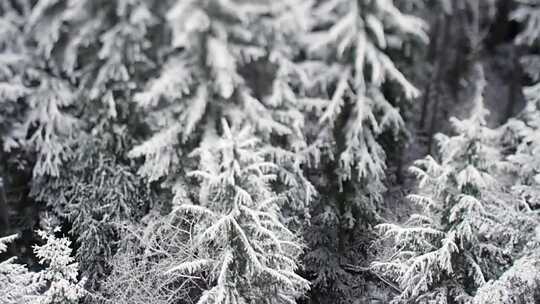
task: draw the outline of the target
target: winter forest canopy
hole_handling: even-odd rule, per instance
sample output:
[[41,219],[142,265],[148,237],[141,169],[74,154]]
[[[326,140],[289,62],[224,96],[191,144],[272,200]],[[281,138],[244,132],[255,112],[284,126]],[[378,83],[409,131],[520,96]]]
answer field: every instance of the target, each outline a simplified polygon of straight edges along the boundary
[[359,304],[363,303],[474,304],[540,304],[540,0],[0,0],[0,304]]

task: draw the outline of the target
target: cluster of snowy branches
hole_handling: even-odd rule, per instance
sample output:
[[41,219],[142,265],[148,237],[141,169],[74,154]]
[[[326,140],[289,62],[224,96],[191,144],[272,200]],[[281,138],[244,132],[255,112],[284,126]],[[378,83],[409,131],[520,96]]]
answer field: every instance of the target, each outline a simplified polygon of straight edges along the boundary
[[[422,206],[423,213],[411,215],[405,226],[386,223],[379,225],[383,238],[393,245],[388,258],[374,263],[373,267],[399,284],[401,294],[394,299],[395,303],[446,303],[450,301],[462,301],[466,303],[510,303],[505,298],[511,299],[515,288],[523,289],[517,296],[532,298],[540,278],[534,271],[532,275],[519,266],[538,263],[538,229],[534,229],[538,224],[538,214],[533,211],[523,195],[517,195],[515,190],[526,191],[530,187],[514,183],[513,174],[523,176],[524,166],[515,160],[524,157],[519,150],[509,155],[504,155],[504,139],[508,126],[493,130],[485,126],[487,112],[483,104],[482,94],[485,86],[484,74],[480,68],[473,107],[469,119],[452,121],[456,135],[451,137],[441,134],[437,136],[439,149],[438,160],[431,156],[416,162],[411,169],[418,178],[419,194],[409,195],[412,201]],[[515,287],[505,286],[508,276],[516,277]],[[492,289],[496,289],[502,300],[486,299],[492,296]]]
[[[15,262],[15,256],[4,261],[0,262],[0,291],[2,295],[2,303],[11,304],[20,304],[18,303],[33,304],[77,303],[84,297],[85,293],[83,286],[86,279],[78,280],[78,265],[71,256],[72,249],[70,247],[71,243],[66,237],[58,238],[53,235],[58,229],[54,229],[49,233],[42,231],[38,231],[38,235],[46,242],[42,245],[38,245],[34,246],[34,252],[39,261],[45,268],[38,272],[32,272],[27,269],[26,266]],[[0,253],[6,252],[7,244],[16,239],[16,235],[0,238]]]
[[[418,15],[428,9],[451,15],[454,11],[488,7],[492,17],[496,1],[458,1],[328,0],[6,0],[0,3],[0,161],[7,163],[0,172],[9,182],[23,175],[29,185],[26,193],[40,206],[38,219],[32,229],[46,243],[34,247],[34,257],[42,265],[32,270],[10,257],[0,263],[0,294],[10,303],[202,303],[294,303],[298,301],[347,303],[368,302],[372,294],[386,293],[396,303],[526,303],[537,300],[540,286],[539,228],[540,188],[540,88],[537,84],[524,89],[529,103],[522,115],[497,128],[487,127],[483,95],[486,78],[478,66],[471,117],[451,120],[455,135],[437,135],[438,152],[416,161],[411,170],[418,179],[417,193],[408,197],[422,208],[404,223],[392,223],[383,216],[387,186],[389,146],[402,146],[409,134],[404,112],[421,93],[407,73],[428,41],[428,23]],[[526,26],[515,42],[535,45],[538,35],[540,10],[535,3],[521,3],[512,17]],[[523,57],[532,80],[538,81],[537,57]],[[54,236],[61,230],[40,230],[49,224],[61,226],[70,238]],[[0,238],[0,253],[5,252],[15,236]]]

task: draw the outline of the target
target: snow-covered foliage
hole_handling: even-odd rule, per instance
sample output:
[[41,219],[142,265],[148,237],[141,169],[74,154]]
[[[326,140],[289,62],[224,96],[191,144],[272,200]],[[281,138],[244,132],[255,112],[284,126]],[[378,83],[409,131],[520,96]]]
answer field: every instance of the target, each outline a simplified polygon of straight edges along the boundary
[[[263,101],[261,91],[255,91],[256,84],[244,74],[244,67],[258,65],[274,60],[273,64],[283,64],[294,55],[293,43],[290,48],[284,43],[296,28],[300,28],[301,1],[256,1],[251,3],[242,1],[176,1],[167,12],[166,25],[171,29],[170,49],[158,76],[148,82],[143,91],[135,95],[133,99],[141,110],[147,113],[145,121],[152,133],[151,137],[131,150],[129,157],[145,157],[139,173],[150,181],[158,181],[173,192],[175,206],[189,213],[185,216],[200,218],[193,233],[197,255],[196,259],[173,266],[169,274],[178,277],[196,275],[203,278],[209,287],[200,297],[199,302],[232,302],[262,299],[277,303],[291,301],[302,295],[308,284],[295,273],[302,248],[296,236],[287,229],[281,208],[284,201],[290,200],[292,210],[301,210],[316,192],[302,174],[298,157],[287,149],[290,145],[271,147],[270,142],[281,137],[301,137],[302,115],[283,99],[270,98]],[[188,179],[192,174],[201,180],[199,186]],[[231,132],[228,126],[229,121],[235,126]],[[290,88],[288,97],[296,98]],[[241,131],[234,129],[238,126],[243,126]],[[224,134],[221,140],[216,134]]]
[[[78,280],[78,263],[74,262],[72,255],[71,242],[66,238],[56,238],[53,234],[42,231],[38,231],[38,235],[45,240],[45,244],[34,246],[34,252],[39,260],[39,263],[45,267],[42,271],[38,272],[35,280],[46,286],[46,289],[32,299],[29,303],[36,304],[77,304],[84,297],[85,293],[83,286],[85,279]],[[53,232],[57,232],[56,228]]]
[[[262,300],[271,303],[291,303],[303,295],[309,284],[296,273],[303,247],[297,236],[283,224],[282,206],[287,203],[287,195],[274,192],[270,184],[277,179],[278,166],[266,160],[269,152],[261,148],[261,143],[253,134],[250,126],[232,127],[223,118],[221,128],[222,135],[206,134],[206,139],[190,156],[198,163],[197,170],[189,172],[184,188],[176,190],[172,211],[165,216],[154,214],[146,218],[145,227],[130,233],[135,238],[113,259],[113,271],[100,297],[116,303],[147,303],[150,299],[156,303],[175,303],[180,299],[190,298],[198,303],[245,303]],[[190,188],[198,189],[195,193]]]
[[141,225],[127,224],[122,231],[124,237],[121,241],[119,251],[110,262],[112,266],[112,272],[102,283],[99,293],[93,294],[92,298],[98,303],[139,304],[153,303],[158,304],[170,304],[193,301],[201,294],[200,278],[190,275],[181,275],[168,271],[177,265],[192,260],[196,253],[191,231],[193,220],[188,220],[176,213],[165,215],[156,212],[152,212],[141,220]]
[[[165,61],[158,77],[150,81],[144,91],[135,95],[134,100],[143,110],[149,113],[147,122],[154,133],[150,139],[133,149],[129,154],[133,157],[145,156],[145,164],[139,171],[151,181],[167,176],[168,181],[175,178],[176,168],[180,166],[180,160],[190,153],[193,143],[200,140],[202,129],[210,128],[217,117],[225,117],[231,121],[242,122],[247,121],[264,137],[268,138],[269,134],[286,135],[293,133],[290,128],[273,117],[270,107],[264,104],[255,94],[241,70],[246,65],[273,54],[277,56],[286,50],[271,50],[272,39],[280,39],[281,33],[277,32],[278,26],[282,26],[285,31],[295,19],[293,14],[287,11],[286,1],[275,1],[270,4],[263,1],[251,3],[239,1],[178,1],[167,13],[167,22],[172,31],[171,48],[183,50],[170,55]],[[283,111],[284,116],[289,114]]]
[[[6,1],[2,5],[2,46],[2,81],[1,90],[2,102],[21,103],[25,105],[22,117],[16,117],[4,142],[4,151],[19,149],[36,154],[34,176],[59,176],[59,168],[72,154],[71,148],[77,144],[79,132],[90,129],[96,134],[95,128],[110,120],[125,118],[126,105],[118,103],[127,99],[141,77],[141,73],[147,72],[153,66],[144,52],[149,46],[147,31],[154,21],[147,4],[140,1],[113,2],[109,1],[37,1],[34,5],[29,1]],[[89,106],[92,111],[84,111],[82,118],[79,113]]]
[[296,237],[281,221],[280,206],[286,202],[286,198],[272,191],[269,184],[276,179],[275,164],[265,161],[265,151],[259,145],[257,138],[253,137],[250,126],[230,128],[226,121],[222,120],[222,137],[208,133],[206,139],[192,155],[199,158],[199,169],[188,174],[201,182],[197,204],[180,198],[176,203],[173,212],[184,212],[196,218],[193,233],[195,258],[178,264],[169,269],[170,274],[201,276],[207,283],[210,289],[204,291],[197,303],[242,303],[264,299],[270,303],[290,303],[301,296],[308,287],[308,283],[296,273],[299,255],[303,250]]
[[115,116],[117,98],[126,98],[125,94],[135,88],[138,73],[145,71],[152,65],[145,52],[150,46],[148,35],[148,28],[155,24],[155,18],[151,12],[155,1],[96,1],[92,0],[74,1],[58,1],[40,0],[33,7],[25,28],[29,37],[36,45],[36,54],[49,65],[52,73],[63,75],[72,82],[77,83],[84,97],[101,102],[103,107],[107,108],[110,116]]
[[473,300],[473,304],[495,304],[518,303],[537,303],[540,299],[540,261],[537,254],[536,257],[525,257],[516,261],[513,266],[506,271],[498,280],[489,282],[479,289]]
[[45,202],[54,215],[73,226],[72,232],[79,249],[76,255],[82,270],[92,284],[105,272],[104,265],[114,252],[114,243],[118,237],[113,226],[120,221],[133,220],[135,214],[142,213],[147,202],[148,189],[132,171],[123,155],[131,147],[133,139],[127,128],[133,121],[130,105],[131,93],[143,79],[143,75],[153,68],[152,61],[145,53],[150,47],[148,28],[155,25],[155,18],[150,12],[150,8],[159,11],[160,5],[147,1],[18,1],[2,1],[0,12],[1,23],[5,23],[0,34],[2,56],[0,74],[0,102],[3,108],[0,129],[4,151],[31,155],[30,168],[33,172],[32,195],[38,200]]
[[[517,180],[515,184],[515,190],[519,192],[522,197],[526,207],[536,209],[540,208],[540,162],[537,156],[540,150],[540,56],[536,54],[532,53],[525,56],[522,60],[522,64],[525,71],[533,84],[525,87],[523,91],[527,101],[527,105],[519,117],[511,120],[507,123],[507,130],[514,141],[508,144],[516,146],[514,150],[509,157],[509,161],[513,164],[514,173]],[[514,12],[513,16],[515,20],[523,24],[523,29],[516,39],[516,43],[534,47],[538,46],[540,34],[540,2],[536,1],[527,1],[520,4]]]
[[[0,263],[0,289],[9,303],[117,303],[121,304],[234,303],[369,303],[385,284],[400,291],[394,302],[443,303],[448,302],[481,303],[492,293],[494,302],[535,300],[538,241],[533,236],[538,223],[540,188],[539,85],[524,90],[530,104],[522,116],[499,129],[486,128],[486,110],[482,103],[483,78],[479,81],[471,117],[452,121],[456,136],[437,135],[439,154],[418,160],[411,171],[418,176],[418,193],[409,198],[424,208],[403,225],[383,223],[389,205],[385,199],[389,173],[387,160],[400,153],[410,125],[400,108],[414,113],[422,82],[434,67],[429,62],[418,68],[415,60],[428,58],[428,27],[420,13],[436,10],[437,31],[449,36],[457,28],[467,31],[460,42],[474,54],[459,62],[474,61],[480,55],[484,35],[490,35],[499,4],[497,0],[408,0],[2,0],[0,6],[0,179],[7,181],[0,194],[1,226],[19,221],[16,202],[33,206],[29,232],[49,218],[67,232],[74,245],[72,254],[70,240],[39,232],[46,244],[20,255],[20,261],[41,262],[28,269],[11,258]],[[538,1],[520,1],[512,17],[525,25],[516,42],[534,47],[538,36]],[[529,55],[525,61],[531,81],[540,81],[539,60]],[[379,223],[383,247],[371,246],[378,233],[372,228]],[[9,238],[0,238],[0,253],[5,251]],[[462,26],[444,29],[448,18]],[[468,85],[456,75],[456,87]],[[382,252],[378,262],[367,268],[371,260]]]
[[[529,1],[520,1],[519,5],[512,15],[513,19],[521,24],[523,28],[517,37],[515,42],[518,44],[533,47],[538,46],[540,35],[540,2],[535,0],[531,0]],[[523,57],[521,61],[524,70],[528,77],[535,83],[537,83],[540,79],[540,56],[531,51]],[[524,94],[529,102],[528,106],[525,112],[529,114],[529,116],[534,113],[538,106],[539,102],[540,84],[536,84],[524,88]],[[534,117],[528,117],[530,121],[534,121]]]
[[[9,304],[24,304],[29,303],[27,296],[36,295],[41,285],[36,282],[34,278],[34,274],[27,269],[26,266],[16,263],[15,262],[16,257],[12,257],[0,262],[0,293],[2,296],[2,303]],[[15,234],[11,236],[0,238],[0,255],[6,252],[8,244],[18,237]]]
[[[71,243],[67,238],[58,238],[44,231],[38,231],[38,235],[46,242],[42,245],[38,245],[34,246],[34,252],[40,263],[43,267],[43,270],[36,272],[31,272],[23,265],[14,263],[15,258],[10,258],[4,261],[0,262],[0,291],[2,295],[2,303],[9,304],[77,304],[84,297],[85,293],[83,288],[84,280],[78,280],[78,265],[71,256],[72,250],[70,247]],[[4,237],[0,239],[0,253],[5,252],[8,243],[14,240],[16,236]]]
[[478,83],[472,112],[470,118],[463,120],[452,119],[456,135],[451,137],[441,134],[437,136],[439,147],[439,160],[429,156],[416,162],[411,170],[419,178],[418,193],[409,197],[423,208],[423,213],[413,215],[405,225],[385,224],[378,225],[383,237],[393,246],[388,258],[372,264],[380,273],[398,283],[401,290],[394,300],[395,303],[445,303],[449,299],[470,304],[479,287],[484,289],[487,281],[497,279],[503,270],[511,266],[515,258],[520,256],[534,232],[535,219],[522,212],[520,200],[505,191],[505,186],[498,178],[507,166],[499,146],[500,131],[487,128],[484,123],[487,113],[483,105],[482,94],[485,83],[482,75]]
[[[372,183],[369,187],[379,193],[385,169],[384,152],[377,140],[377,136],[387,129],[397,135],[403,127],[403,122],[394,102],[388,100],[382,90],[383,83],[395,83],[402,92],[402,96],[410,99],[418,96],[419,92],[400,71],[388,54],[389,50],[403,50],[407,42],[415,39],[426,42],[426,25],[422,19],[402,13],[391,1],[356,1],[342,0],[317,2],[311,9],[311,30],[304,39],[309,60],[304,64],[312,79],[306,86],[308,97],[316,98],[321,104],[317,116],[321,129],[318,136],[322,146],[337,142],[338,151],[331,151],[339,164],[337,174],[340,181],[368,179]],[[328,88],[333,88],[332,93],[328,96]],[[333,135],[335,130],[339,136]]]
[[82,274],[88,279],[87,283],[95,285],[108,271],[107,262],[115,253],[116,243],[121,237],[118,232],[118,226],[125,222],[132,222],[142,217],[144,210],[148,208],[151,200],[149,196],[150,190],[136,174],[110,151],[110,145],[113,140],[105,138],[98,140],[89,136],[85,138],[79,138],[79,147],[73,151],[74,155],[59,168],[60,177],[39,178],[33,188],[34,196],[39,200],[45,202],[50,209],[49,214],[59,220],[69,222],[72,226],[70,233],[73,237],[77,246],[76,258]]
[[[29,46],[26,33],[28,24],[26,21],[30,19],[30,1],[19,1],[20,8],[16,9],[9,0],[2,5],[0,17],[3,25],[0,40],[2,56],[0,74],[0,93],[2,104],[7,104],[8,108],[24,108],[20,103],[24,102],[27,110],[24,116],[9,117],[11,121],[10,132],[4,136],[3,149],[8,152],[17,149],[27,150],[36,154],[36,163],[33,169],[36,176],[45,174],[58,175],[58,166],[66,156],[69,151],[69,145],[73,138],[73,134],[77,127],[77,119],[64,110],[73,105],[75,97],[73,86],[67,81],[55,75],[49,75],[46,71],[46,64],[39,58],[35,56],[34,49]],[[20,115],[21,111],[16,114]]]
[[513,13],[512,18],[517,21],[524,25],[522,30],[519,34],[516,40],[516,43],[521,44],[531,45],[538,42],[538,38],[540,37],[540,29],[539,25],[540,19],[540,2],[536,0],[520,0],[517,7]]
[[[521,119],[511,119],[505,126],[508,136],[508,146],[512,151],[507,158],[510,165],[508,170],[513,173],[512,179],[513,189],[521,198],[523,203],[523,207],[530,211],[540,209],[540,162],[537,157],[540,152],[540,109],[538,109],[538,105],[534,100],[530,100],[524,112]],[[530,88],[525,91],[531,93]]]
[[320,194],[311,209],[311,224],[306,233],[306,240],[310,249],[305,258],[305,263],[319,297],[321,301],[352,302],[365,294],[362,275],[347,272],[342,266],[348,263],[357,264],[365,262],[371,227],[377,220],[377,206],[382,200],[386,166],[386,156],[379,137],[386,132],[393,142],[395,136],[404,132],[404,123],[398,108],[410,99],[417,97],[420,93],[401,71],[391,55],[398,53],[403,57],[412,46],[427,41],[426,26],[423,20],[403,12],[397,1],[314,1],[309,10],[309,30],[301,39],[307,59],[299,63],[306,76],[300,79],[300,100],[308,105],[304,133],[308,143],[306,151],[314,161],[309,164],[312,170],[306,170]]

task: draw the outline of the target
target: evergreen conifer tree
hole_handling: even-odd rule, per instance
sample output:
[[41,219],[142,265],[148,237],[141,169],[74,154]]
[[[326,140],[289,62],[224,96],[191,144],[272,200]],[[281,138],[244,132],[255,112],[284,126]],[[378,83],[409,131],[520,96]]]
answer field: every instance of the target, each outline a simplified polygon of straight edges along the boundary
[[441,134],[437,136],[440,160],[430,156],[416,162],[411,170],[419,177],[419,193],[409,196],[411,200],[422,206],[424,213],[412,215],[406,225],[384,224],[378,225],[385,239],[394,245],[387,259],[373,264],[383,275],[398,283],[401,292],[394,298],[394,303],[446,303],[453,301],[472,303],[476,294],[491,280],[495,280],[521,256],[529,240],[534,219],[522,213],[519,202],[499,177],[507,166],[498,144],[501,134],[500,130],[489,129],[484,125],[487,112],[483,105],[482,96],[485,83],[482,72],[476,90],[473,109],[470,118],[463,120],[451,119],[457,135],[450,137]]
[[[519,181],[515,183],[515,190],[519,191],[528,205],[529,208],[536,209],[540,208],[540,202],[539,198],[540,192],[540,163],[537,156],[540,151],[540,137],[539,133],[540,127],[540,75],[539,71],[540,63],[540,56],[531,52],[524,56],[521,62],[528,77],[534,83],[524,88],[524,93],[527,103],[525,108],[518,118],[510,120],[507,124],[508,130],[511,135],[512,142],[509,143],[518,147],[510,153],[509,160],[513,165],[516,179]],[[513,14],[513,18],[517,21],[523,24],[523,29],[516,39],[516,43],[533,48],[538,45],[538,37],[540,37],[540,26],[538,22],[540,19],[540,7],[538,1],[529,1],[520,4]]]
[[271,303],[293,303],[308,287],[308,283],[296,273],[298,262],[298,257],[302,250],[296,236],[282,223],[280,210],[285,198],[273,192],[269,183],[276,179],[275,165],[265,160],[264,149],[259,149],[258,140],[252,136],[249,126],[230,128],[227,122],[223,120],[221,138],[209,133],[201,146],[192,153],[199,158],[199,169],[188,174],[201,181],[197,205],[189,202],[178,201],[175,208],[176,212],[184,211],[197,219],[193,232],[195,258],[172,267],[168,272],[189,275],[198,274],[206,279],[210,288],[203,293],[197,303],[248,303],[254,301],[261,301]]
[[[193,234],[200,256],[193,261],[182,263],[170,273],[181,277],[192,271],[205,278],[211,287],[200,297],[199,302],[249,301],[287,302],[301,296],[308,284],[296,274],[297,258],[302,249],[301,242],[284,226],[290,219],[284,216],[283,200],[289,201],[291,211],[301,210],[312,197],[315,190],[303,175],[300,167],[302,159],[291,146],[300,141],[303,116],[293,105],[296,97],[286,83],[261,76],[261,81],[281,89],[281,93],[264,91],[245,74],[246,67],[266,66],[275,67],[281,74],[291,72],[283,66],[290,62],[296,48],[285,44],[301,22],[296,17],[303,11],[301,1],[176,1],[166,15],[167,24],[171,31],[170,51],[159,74],[134,99],[141,110],[148,113],[146,123],[152,133],[151,137],[131,150],[129,156],[134,158],[145,157],[139,173],[150,181],[156,181],[173,193],[173,204],[186,208],[197,218],[202,217]],[[200,185],[187,177],[197,168],[196,174],[201,180]],[[264,285],[265,281],[274,282],[277,288],[273,291]],[[228,126],[229,122],[235,126],[232,133]],[[192,153],[201,154],[197,162]],[[241,147],[243,155],[236,155]],[[239,126],[243,126],[242,131],[235,130]],[[221,133],[226,139],[218,139]],[[247,142],[237,142],[238,138]]]
[[378,210],[385,190],[386,156],[381,141],[381,136],[387,136],[392,141],[404,131],[404,123],[398,109],[399,103],[417,97],[419,92],[401,72],[391,53],[405,55],[407,50],[417,41],[426,42],[426,24],[420,18],[404,13],[395,1],[342,1],[314,1],[309,11],[309,31],[302,40],[307,59],[299,64],[305,69],[308,81],[300,83],[300,92],[305,100],[313,104],[306,113],[307,126],[303,129],[313,161],[306,172],[320,194],[311,207],[311,226],[307,229],[306,238],[309,248],[305,258],[307,274],[312,280],[314,301],[350,303],[367,294],[363,276],[346,270],[348,264],[366,264],[372,226],[379,221]]
[[149,33],[156,20],[150,10],[160,10],[160,5],[145,1],[38,1],[32,5],[20,6],[15,12],[25,7],[23,21],[18,28],[19,43],[9,43],[10,47],[24,46],[25,64],[17,64],[26,94],[18,96],[25,105],[25,115],[17,119],[4,143],[5,151],[22,150],[35,154],[35,162],[31,156],[29,166],[33,166],[31,197],[46,204],[47,214],[55,216],[58,223],[72,228],[70,232],[78,246],[76,257],[90,286],[96,287],[98,279],[107,273],[106,261],[114,254],[116,241],[119,237],[115,226],[121,222],[133,220],[148,208],[148,187],[132,171],[130,161],[124,156],[133,144],[136,117],[131,112],[132,93],[144,80],[144,74],[151,70],[160,44],[151,48]]
[[[36,294],[41,286],[34,281],[34,274],[27,269],[26,266],[16,263],[15,262],[16,257],[12,257],[0,262],[0,294],[2,294],[2,299],[3,303],[10,304],[28,303],[29,301],[24,298],[28,296]],[[12,242],[17,236],[14,235],[0,238],[0,253],[4,253],[7,249],[8,244]]]
[[50,233],[43,231],[38,231],[38,235],[45,240],[45,244],[34,247],[34,252],[39,260],[39,263],[46,267],[45,269],[37,273],[35,280],[47,288],[34,297],[31,297],[30,303],[35,304],[77,304],[83,298],[85,294],[83,286],[86,279],[78,280],[78,265],[71,256],[72,250],[70,247],[71,243],[67,238],[57,238],[52,233],[59,231],[55,229]]
[[[34,245],[34,252],[39,260],[39,262],[44,268],[38,272],[31,272],[23,265],[15,263],[13,258],[0,262],[0,290],[2,293],[2,303],[11,304],[77,304],[84,296],[84,279],[79,280],[78,275],[78,266],[71,255],[72,251],[70,247],[71,243],[68,239],[55,237],[52,233],[57,232],[57,229],[50,233],[43,231],[38,231],[38,235],[46,242],[42,245]],[[14,240],[16,236],[0,238],[0,254],[6,250],[6,244]]]

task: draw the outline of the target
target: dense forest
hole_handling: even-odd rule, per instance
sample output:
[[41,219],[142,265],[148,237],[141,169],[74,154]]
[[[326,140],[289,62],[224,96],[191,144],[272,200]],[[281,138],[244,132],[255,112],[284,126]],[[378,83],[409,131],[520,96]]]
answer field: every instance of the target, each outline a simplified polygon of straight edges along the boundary
[[540,304],[540,0],[0,0],[0,304],[383,304]]

